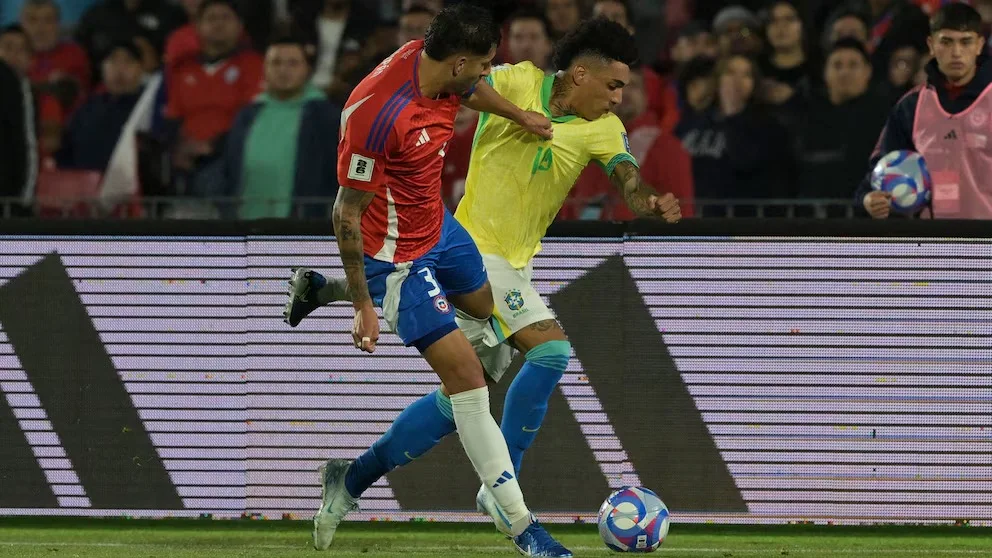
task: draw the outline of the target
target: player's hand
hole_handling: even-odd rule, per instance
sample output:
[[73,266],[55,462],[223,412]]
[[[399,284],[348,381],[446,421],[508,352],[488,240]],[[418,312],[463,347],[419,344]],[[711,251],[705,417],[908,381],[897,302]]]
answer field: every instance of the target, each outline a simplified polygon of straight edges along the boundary
[[650,195],[648,201],[650,206],[655,215],[670,223],[678,223],[682,218],[680,204],[677,198],[672,193],[668,193],[662,196]]
[[370,301],[355,310],[355,315],[352,335],[356,348],[369,353],[373,353],[379,337],[379,328],[378,317]]
[[532,111],[523,111],[518,119],[517,123],[527,131],[548,140],[553,139],[553,130],[551,121],[545,115]]
[[892,196],[889,192],[873,191],[864,196],[863,201],[864,207],[871,217],[877,219],[885,219],[890,215],[891,207],[891,200]]

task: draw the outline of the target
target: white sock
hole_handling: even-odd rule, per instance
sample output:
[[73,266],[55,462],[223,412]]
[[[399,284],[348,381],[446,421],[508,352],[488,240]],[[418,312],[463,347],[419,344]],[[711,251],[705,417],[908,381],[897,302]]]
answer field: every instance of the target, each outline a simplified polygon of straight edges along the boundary
[[513,468],[504,437],[490,411],[488,387],[482,387],[449,396],[458,434],[465,451],[482,481],[490,490],[498,503],[507,516],[512,534],[518,535],[524,531],[530,523],[530,513],[526,506],[517,480],[513,474]]

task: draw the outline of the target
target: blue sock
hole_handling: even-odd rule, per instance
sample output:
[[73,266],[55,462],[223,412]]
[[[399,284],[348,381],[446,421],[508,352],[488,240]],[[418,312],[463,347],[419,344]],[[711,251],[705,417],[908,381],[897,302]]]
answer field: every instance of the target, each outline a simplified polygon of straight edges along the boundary
[[348,469],[345,480],[346,489],[354,497],[358,497],[377,480],[393,469],[406,464],[430,450],[445,436],[455,431],[450,399],[437,390],[412,403],[399,415],[387,431],[364,453],[356,459]]
[[520,466],[523,454],[533,442],[547,412],[549,398],[565,370],[570,357],[571,347],[569,341],[547,341],[533,348],[525,356],[526,362],[507,391],[503,412],[501,429],[507,444],[515,471],[519,479]]

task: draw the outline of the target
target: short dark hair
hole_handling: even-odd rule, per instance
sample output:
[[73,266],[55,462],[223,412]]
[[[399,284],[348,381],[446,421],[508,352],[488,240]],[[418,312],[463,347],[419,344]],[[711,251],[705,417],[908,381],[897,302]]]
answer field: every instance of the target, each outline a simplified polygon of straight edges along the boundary
[[10,34],[18,34],[23,36],[27,39],[27,34],[23,27],[19,24],[14,24],[8,25],[0,28],[0,37]]
[[141,50],[136,43],[134,37],[128,37],[122,36],[113,40],[102,56],[101,62],[106,61],[112,54],[118,50],[122,50],[128,54],[131,58],[139,63],[143,62],[143,56]]
[[841,50],[853,50],[860,54],[867,64],[871,65],[871,58],[864,45],[859,40],[850,37],[839,39],[832,44],[826,54],[826,59],[829,59],[832,54]]
[[276,46],[295,46],[300,50],[307,64],[313,68],[317,53],[317,47],[309,43],[294,35],[277,35],[274,39],[269,42],[269,48]]
[[945,5],[938,10],[930,20],[930,29],[931,35],[943,30],[964,31],[962,32],[972,31],[980,35],[982,34],[982,23],[980,14],[972,7],[966,4],[957,2]]
[[443,60],[456,54],[467,53],[478,56],[486,55],[500,43],[500,29],[489,9],[469,4],[457,4],[445,8],[435,16],[426,33],[424,41],[424,50],[429,57],[435,60]]
[[240,18],[241,16],[238,5],[235,0],[203,0],[197,12],[197,20],[203,17],[208,9],[217,5],[223,5],[228,7]]
[[588,20],[567,34],[555,45],[554,64],[557,69],[564,70],[571,66],[576,59],[583,56],[596,56],[609,61],[617,61],[634,67],[638,60],[638,47],[634,38],[624,26],[601,17]]
[[533,20],[538,22],[542,27],[547,37],[551,38],[551,24],[543,12],[533,8],[528,8],[524,7],[517,10],[508,17],[506,22],[508,27],[518,20]]

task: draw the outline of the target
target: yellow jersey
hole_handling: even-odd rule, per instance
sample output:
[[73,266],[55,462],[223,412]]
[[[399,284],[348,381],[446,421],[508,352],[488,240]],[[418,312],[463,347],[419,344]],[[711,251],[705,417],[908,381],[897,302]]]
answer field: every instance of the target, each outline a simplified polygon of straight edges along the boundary
[[592,122],[573,116],[551,118],[549,105],[554,79],[530,62],[495,67],[486,79],[498,93],[522,109],[543,113],[553,121],[553,140],[546,140],[525,131],[514,122],[492,114],[482,113],[474,139],[464,195],[454,216],[470,233],[482,253],[500,255],[516,268],[523,268],[540,251],[542,239],[580,174],[591,161],[598,162],[610,176],[616,165],[623,161],[637,164],[630,152],[625,126],[612,112]]

